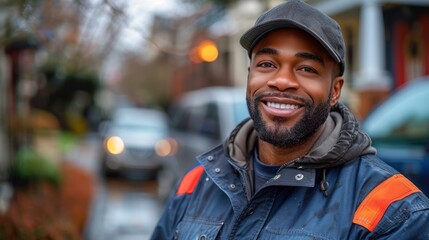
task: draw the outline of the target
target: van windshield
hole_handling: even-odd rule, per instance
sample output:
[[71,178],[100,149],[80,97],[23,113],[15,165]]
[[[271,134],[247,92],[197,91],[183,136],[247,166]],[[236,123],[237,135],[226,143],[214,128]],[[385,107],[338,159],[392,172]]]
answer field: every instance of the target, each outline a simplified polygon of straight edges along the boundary
[[234,109],[234,123],[237,124],[241,122],[244,119],[250,116],[249,115],[249,114],[246,102],[244,101],[238,101],[240,102],[236,102],[233,107]]

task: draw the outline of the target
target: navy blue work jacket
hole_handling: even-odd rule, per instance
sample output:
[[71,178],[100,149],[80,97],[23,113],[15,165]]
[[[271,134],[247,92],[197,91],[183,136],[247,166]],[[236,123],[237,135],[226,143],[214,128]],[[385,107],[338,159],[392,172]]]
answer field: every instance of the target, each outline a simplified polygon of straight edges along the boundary
[[326,195],[321,192],[319,184],[322,177],[323,169],[284,168],[257,192],[253,193],[246,167],[240,166],[230,159],[221,146],[198,157],[199,163],[183,178],[176,191],[169,200],[165,211],[152,235],[152,239],[179,239],[187,240],[200,239],[273,240],[288,239],[295,240],[384,239],[429,239],[429,199],[407,179],[379,159],[374,155],[365,155],[341,165],[326,169],[326,179],[330,186]]

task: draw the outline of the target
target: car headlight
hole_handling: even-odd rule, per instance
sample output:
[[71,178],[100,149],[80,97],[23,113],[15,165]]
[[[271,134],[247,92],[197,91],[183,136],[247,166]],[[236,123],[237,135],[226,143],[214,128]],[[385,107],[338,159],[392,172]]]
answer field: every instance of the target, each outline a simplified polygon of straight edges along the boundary
[[105,142],[105,147],[108,152],[112,154],[119,154],[123,152],[125,148],[125,145],[123,141],[120,137],[116,136],[112,136],[108,138],[107,138]]
[[175,154],[177,151],[177,143],[175,139],[171,138],[166,138],[168,139],[163,139],[157,142],[157,143],[155,146],[155,150],[157,154],[158,155],[162,157],[170,156]]

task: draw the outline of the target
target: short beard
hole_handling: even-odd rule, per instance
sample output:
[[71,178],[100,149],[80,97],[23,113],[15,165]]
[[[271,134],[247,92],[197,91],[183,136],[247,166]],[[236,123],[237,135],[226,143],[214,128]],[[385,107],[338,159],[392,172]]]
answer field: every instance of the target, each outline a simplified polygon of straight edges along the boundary
[[[247,95],[246,99],[248,108],[250,115],[254,122],[254,127],[257,132],[260,139],[278,147],[290,147],[299,145],[307,141],[325,122],[330,112],[330,93],[328,99],[325,103],[319,104],[315,106],[311,102],[304,99],[298,99],[304,103],[305,111],[303,118],[290,129],[282,127],[281,123],[286,121],[286,118],[278,117],[273,119],[276,123],[274,127],[269,127],[263,122],[260,110],[257,106],[262,104],[260,100],[262,96],[258,96],[252,101]],[[297,98],[295,97],[283,94],[282,97]]]

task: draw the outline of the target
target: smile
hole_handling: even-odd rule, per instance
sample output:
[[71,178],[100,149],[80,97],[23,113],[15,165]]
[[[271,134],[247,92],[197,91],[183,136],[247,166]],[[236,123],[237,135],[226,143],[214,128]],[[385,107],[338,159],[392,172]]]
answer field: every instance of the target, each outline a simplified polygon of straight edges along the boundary
[[291,110],[298,109],[299,107],[298,105],[290,104],[279,103],[271,102],[267,102],[267,106],[271,108],[273,108],[285,110]]

